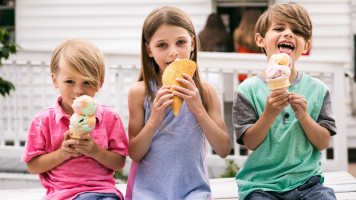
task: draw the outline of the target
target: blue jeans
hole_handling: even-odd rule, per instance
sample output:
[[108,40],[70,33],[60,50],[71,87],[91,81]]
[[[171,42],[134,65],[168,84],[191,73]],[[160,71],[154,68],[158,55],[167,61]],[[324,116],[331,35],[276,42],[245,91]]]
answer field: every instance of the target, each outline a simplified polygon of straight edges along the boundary
[[91,192],[88,192],[80,194],[73,199],[74,200],[120,200],[120,197],[118,196],[114,193],[101,193]]
[[323,186],[320,182],[320,177],[318,176],[312,176],[307,182],[300,186],[290,191],[282,193],[280,193],[269,191],[267,192],[259,190],[251,193],[247,196],[246,200],[267,200],[265,199],[272,200],[294,200],[298,199],[303,200],[336,200],[335,194],[333,190],[333,189]]

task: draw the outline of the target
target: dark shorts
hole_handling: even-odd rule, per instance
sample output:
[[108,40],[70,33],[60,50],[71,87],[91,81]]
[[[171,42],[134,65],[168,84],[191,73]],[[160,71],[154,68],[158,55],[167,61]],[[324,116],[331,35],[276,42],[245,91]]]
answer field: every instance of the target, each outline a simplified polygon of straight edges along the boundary
[[251,193],[246,197],[246,200],[282,200],[280,199],[287,200],[294,200],[298,199],[303,200],[336,200],[335,194],[333,190],[333,189],[323,186],[320,182],[320,177],[318,176],[312,176],[307,182],[300,186],[290,191],[282,193],[272,192],[267,192],[259,190]]
[[120,197],[118,196],[114,193],[101,193],[91,192],[88,192],[80,194],[73,199],[74,200],[120,200]]

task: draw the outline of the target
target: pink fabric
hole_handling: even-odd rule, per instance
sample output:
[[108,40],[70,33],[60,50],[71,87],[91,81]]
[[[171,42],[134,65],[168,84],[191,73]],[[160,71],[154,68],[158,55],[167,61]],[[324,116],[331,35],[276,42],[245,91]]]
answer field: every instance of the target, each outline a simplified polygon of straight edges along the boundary
[[131,164],[130,171],[127,184],[125,199],[128,200],[132,200],[132,193],[134,184],[138,170],[139,166],[139,162],[132,160]]
[[[83,155],[81,157],[69,159],[58,166],[49,171],[39,175],[41,183],[47,190],[46,196],[42,199],[60,200],[71,199],[80,193],[87,192],[115,193],[123,199],[123,195],[115,186],[115,181],[113,178],[114,171],[103,166],[93,159]],[[42,110],[34,119],[31,124],[23,155],[21,160],[26,163],[36,156],[52,152],[60,148],[63,140],[63,133],[69,129],[69,120],[70,116],[64,113],[58,102],[62,99],[60,96],[52,107]],[[95,115],[97,122],[95,129],[90,133],[94,140],[103,148],[113,152],[116,152],[124,156],[128,156],[128,140],[120,117],[112,108],[103,105],[99,105]]]

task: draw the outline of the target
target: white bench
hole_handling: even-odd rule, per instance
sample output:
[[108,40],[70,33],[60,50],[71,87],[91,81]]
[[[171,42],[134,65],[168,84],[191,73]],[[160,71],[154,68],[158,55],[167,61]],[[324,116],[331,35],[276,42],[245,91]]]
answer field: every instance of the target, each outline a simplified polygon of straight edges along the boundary
[[[348,173],[343,171],[339,171],[337,172],[324,172],[325,180],[324,185],[333,188],[336,194],[337,200],[356,199],[356,178],[352,176]],[[227,200],[238,199],[237,185],[234,178],[218,178],[216,179],[210,179],[211,186],[213,198],[216,200]],[[45,194],[45,188],[36,188],[34,189],[18,189],[4,190],[0,190],[0,199],[4,199],[21,200],[25,199],[28,200],[37,200],[41,199]],[[117,187],[124,195],[126,190],[126,184],[116,184]]]

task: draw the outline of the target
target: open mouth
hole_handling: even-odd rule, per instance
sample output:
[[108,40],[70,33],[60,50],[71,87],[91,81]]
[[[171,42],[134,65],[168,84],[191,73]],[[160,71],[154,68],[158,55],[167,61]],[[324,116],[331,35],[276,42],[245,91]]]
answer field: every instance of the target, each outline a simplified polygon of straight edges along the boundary
[[284,53],[291,54],[294,49],[294,45],[292,43],[288,42],[280,42],[282,43],[278,44],[278,49],[280,53]]

